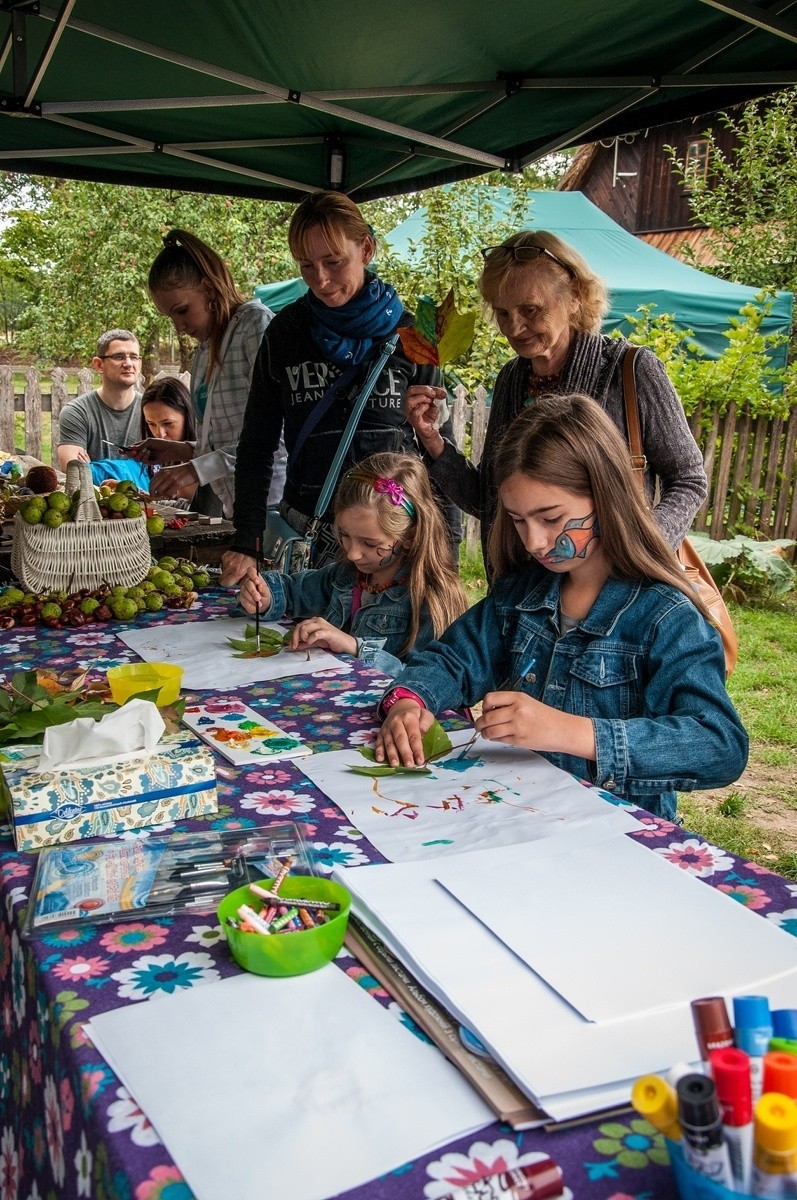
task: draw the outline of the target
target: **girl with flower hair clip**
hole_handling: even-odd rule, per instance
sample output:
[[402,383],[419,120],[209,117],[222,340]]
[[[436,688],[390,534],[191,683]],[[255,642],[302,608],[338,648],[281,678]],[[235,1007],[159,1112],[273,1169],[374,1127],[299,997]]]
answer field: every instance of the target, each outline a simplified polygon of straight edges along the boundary
[[362,461],[342,476],[334,501],[335,532],[340,546],[340,558],[332,564],[291,575],[269,570],[260,575],[252,565],[241,582],[240,601],[245,610],[273,621],[287,615],[296,618],[290,649],[318,648],[352,655],[394,677],[402,670],[402,659],[414,648],[419,649],[438,636],[467,608],[467,601],[449,552],[446,527],[432,493],[426,469],[419,457],[381,452]]

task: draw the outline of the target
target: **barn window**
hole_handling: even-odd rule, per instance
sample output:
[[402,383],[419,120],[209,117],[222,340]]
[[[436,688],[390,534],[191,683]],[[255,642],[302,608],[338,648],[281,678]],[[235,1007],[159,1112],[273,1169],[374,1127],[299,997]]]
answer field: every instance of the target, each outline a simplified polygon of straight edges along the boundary
[[709,156],[709,141],[705,137],[688,142],[687,148],[684,173],[688,184],[692,180],[705,180],[708,172]]

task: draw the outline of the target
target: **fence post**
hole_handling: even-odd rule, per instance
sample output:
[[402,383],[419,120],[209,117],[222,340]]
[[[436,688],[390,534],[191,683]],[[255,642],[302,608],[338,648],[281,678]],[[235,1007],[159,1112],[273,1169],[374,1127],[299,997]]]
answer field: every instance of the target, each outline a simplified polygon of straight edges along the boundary
[[60,412],[69,399],[66,381],[66,373],[62,367],[54,367],[51,373],[51,458],[53,465],[57,465],[57,449],[60,439]]
[[41,405],[41,393],[39,369],[31,365],[25,372],[24,410],[25,414],[25,445],[26,453],[38,459],[41,459],[41,418],[42,414]]
[[95,377],[94,371],[90,368],[82,368],[77,371],[78,387],[78,395],[84,394],[93,390]]
[[13,455],[15,448],[14,409],[13,367],[4,364],[0,369],[0,450]]

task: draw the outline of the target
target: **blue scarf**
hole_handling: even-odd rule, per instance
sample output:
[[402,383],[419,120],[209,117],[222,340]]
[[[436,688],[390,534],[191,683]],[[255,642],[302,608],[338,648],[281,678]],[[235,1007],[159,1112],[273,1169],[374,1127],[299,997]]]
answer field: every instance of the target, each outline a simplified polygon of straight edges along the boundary
[[385,283],[371,272],[366,272],[366,284],[351,300],[339,307],[329,307],[308,291],[307,296],[311,317],[311,333],[314,341],[328,359],[341,366],[357,365],[367,357],[375,342],[382,340],[395,329],[404,310],[401,302],[392,286]]

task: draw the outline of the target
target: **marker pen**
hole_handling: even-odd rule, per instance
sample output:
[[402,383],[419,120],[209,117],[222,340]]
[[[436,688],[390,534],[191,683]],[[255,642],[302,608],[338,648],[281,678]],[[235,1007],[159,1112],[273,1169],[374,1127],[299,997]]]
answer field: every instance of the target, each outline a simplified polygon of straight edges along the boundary
[[676,1093],[671,1084],[658,1075],[652,1074],[641,1077],[632,1087],[631,1102],[636,1111],[663,1135],[674,1141],[681,1141],[682,1132],[678,1119],[678,1101]]
[[710,1064],[722,1113],[722,1119],[736,1190],[744,1193],[748,1191],[753,1145],[753,1109],[749,1057],[744,1051],[732,1048],[711,1052]]
[[445,1194],[440,1200],[552,1200],[563,1195],[564,1183],[561,1169],[551,1158],[547,1157],[536,1162],[519,1166],[479,1180]]
[[740,996],[733,999],[735,1033],[734,1038],[736,1046],[750,1055],[750,1072],[753,1103],[761,1096],[763,1075],[763,1058],[769,1047],[769,1042],[773,1035],[773,1028],[767,998],[762,996]]
[[755,1197],[778,1198],[797,1196],[797,1104],[789,1097],[776,1093],[769,1093],[762,1096],[755,1108],[753,1164],[751,1175],[751,1195]]
[[797,1039],[797,1009],[781,1009],[772,1011],[771,1015],[773,1028],[773,1036],[779,1038]]
[[782,1037],[774,1037],[770,1040],[769,1047],[770,1051],[773,1051],[797,1055],[797,1039],[793,1039]]
[[771,1051],[764,1057],[763,1088],[764,1092],[776,1092],[797,1100],[797,1055]]
[[683,1062],[678,1062],[669,1068],[665,1077],[667,1082],[675,1089],[679,1079],[688,1074],[694,1073],[696,1069],[694,1065]]
[[724,998],[716,996],[696,999],[691,1002],[691,1008],[698,1046],[703,1063],[704,1071],[708,1074],[710,1069],[709,1058],[710,1051],[728,1048],[734,1046],[733,1029],[730,1023]]
[[724,1134],[715,1084],[709,1077],[698,1073],[693,1073],[680,1079],[676,1087],[679,1109],[679,1119],[682,1130],[682,1146],[685,1160],[696,1172],[728,1188],[734,1187],[729,1153]]

